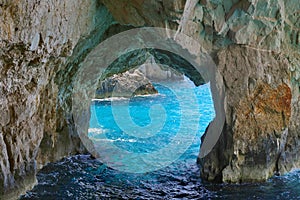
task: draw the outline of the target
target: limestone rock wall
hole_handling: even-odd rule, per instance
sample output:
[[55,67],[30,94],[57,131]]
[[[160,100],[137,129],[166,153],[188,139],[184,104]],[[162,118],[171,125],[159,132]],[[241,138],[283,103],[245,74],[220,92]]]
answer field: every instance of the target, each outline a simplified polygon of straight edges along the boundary
[[[0,106],[1,110],[0,123],[0,199],[7,199],[15,197],[22,192],[31,187],[35,180],[36,169],[50,161],[56,160],[64,156],[84,151],[68,117],[68,103],[59,98],[62,88],[62,82],[68,82],[64,76],[58,76],[58,74],[65,74],[66,67],[70,72],[73,65],[68,65],[83,52],[91,46],[85,38],[89,39],[103,34],[107,28],[114,20],[105,7],[96,1],[26,1],[22,2],[13,0],[7,1],[0,1]],[[84,44],[85,48],[75,49],[78,43]]]
[[200,161],[202,168],[201,176],[205,179],[232,182],[264,181],[275,173],[282,173],[300,165],[296,155],[299,150],[299,145],[297,140],[299,133],[299,84],[297,72],[300,66],[298,60],[300,47],[299,40],[299,12],[300,8],[297,1],[281,1],[277,0],[263,1],[244,1],[201,1],[195,7],[194,19],[199,19],[195,22],[204,28],[199,37],[208,50],[210,48],[222,76],[225,89],[225,98],[224,105],[226,116],[226,121],[220,141],[212,152]]
[[[219,52],[218,55],[219,60],[218,67],[221,72],[225,86],[225,102],[226,124],[227,130],[223,133],[228,136],[223,138],[223,142],[228,143],[226,148],[216,144],[214,152],[207,156],[210,160],[208,163],[205,157],[203,160],[202,177],[209,180],[214,180],[218,177],[223,181],[230,182],[238,182],[261,181],[265,180],[281,169],[277,162],[286,145],[286,138],[288,134],[288,128],[291,117],[291,106],[292,94],[290,80],[290,73],[287,67],[288,63],[287,59],[275,54],[267,52],[255,50],[251,48],[238,46],[232,46]],[[222,160],[227,160],[229,162],[221,166],[215,164]],[[223,153],[223,150],[228,152],[229,156]],[[221,172],[219,177],[216,172]]]
[[144,1],[128,0],[120,1],[117,5],[114,1],[106,0],[100,0],[107,7],[114,17],[120,24],[124,24],[131,25],[136,27],[147,26],[154,26],[163,27],[167,26],[172,29],[176,29],[183,12],[185,3],[185,0],[163,0],[165,1],[154,0]]

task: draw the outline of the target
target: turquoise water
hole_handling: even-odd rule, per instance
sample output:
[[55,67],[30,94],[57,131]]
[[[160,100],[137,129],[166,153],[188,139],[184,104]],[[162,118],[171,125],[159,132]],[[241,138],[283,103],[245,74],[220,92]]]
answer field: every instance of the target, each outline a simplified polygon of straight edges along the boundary
[[[129,111],[132,121],[127,121],[119,127],[112,112],[112,106],[117,109],[128,108],[125,99],[110,101],[94,101],[91,107],[91,115],[89,135],[102,155],[103,162],[92,158],[88,155],[80,155],[66,158],[58,162],[49,164],[40,171],[37,176],[39,183],[33,190],[24,195],[21,199],[300,199],[300,172],[296,171],[281,177],[274,177],[265,183],[253,184],[214,184],[203,182],[199,177],[200,172],[196,162],[200,146],[200,138],[209,122],[214,118],[214,110],[208,84],[196,88],[188,81],[156,85],[159,95],[132,98],[129,102]],[[129,157],[117,157],[119,162],[115,162],[115,152],[113,147],[134,154],[143,155],[150,155],[164,148],[168,148],[180,130],[183,130],[183,140],[192,144],[182,153],[177,153],[182,144],[178,143],[177,148],[169,148],[165,155],[166,159],[175,155],[171,164],[163,165],[158,170],[150,171],[154,168],[147,168],[148,172],[140,173],[133,173],[122,171],[121,165],[127,165],[138,172],[140,164]],[[191,97],[187,95],[192,91],[196,94],[197,107],[191,104]],[[144,132],[135,134],[131,122],[139,125]],[[150,110],[156,105],[161,105],[162,111],[156,113]],[[184,123],[182,110],[187,114],[190,126]],[[156,120],[162,120],[163,127],[151,126],[152,122],[161,123]],[[155,161],[159,162],[161,160],[147,160],[148,164],[155,166]],[[111,160],[114,162],[110,163],[104,163]],[[184,128],[180,129],[183,124],[185,124]]]
[[[209,85],[204,85],[196,88],[190,81],[180,81],[182,82],[154,84],[159,92],[159,95],[142,96],[133,98],[129,101],[123,98],[112,101],[94,101],[91,110],[91,118],[90,123],[89,136],[94,142],[101,157],[99,158],[105,163],[111,163],[109,166],[121,171],[134,172],[140,171],[147,172],[159,169],[168,165],[177,160],[182,161],[189,164],[194,163],[198,155],[200,144],[200,138],[208,124],[214,117],[214,110],[210,92]],[[156,156],[153,154],[163,149],[160,155]],[[176,135],[178,141],[173,142]],[[124,151],[130,152],[125,155]],[[119,121],[115,118],[120,117]],[[159,163],[158,159],[163,160]],[[142,161],[143,159],[148,161]]]

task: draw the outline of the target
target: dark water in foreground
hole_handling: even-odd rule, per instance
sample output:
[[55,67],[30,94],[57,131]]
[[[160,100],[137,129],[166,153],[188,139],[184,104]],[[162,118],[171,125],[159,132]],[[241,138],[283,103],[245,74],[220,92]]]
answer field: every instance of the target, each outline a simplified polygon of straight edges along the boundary
[[[208,84],[195,89],[189,82],[181,82],[168,87],[156,85],[161,95],[135,98],[130,101],[130,114],[135,122],[141,126],[146,126],[162,116],[153,114],[149,118],[149,108],[153,105],[158,104],[163,105],[167,113],[164,125],[155,136],[144,138],[129,136],[121,130],[113,119],[111,103],[107,101],[94,102],[91,108],[92,114],[90,124],[89,137],[95,141],[95,145],[112,144],[129,152],[150,153],[167,146],[180,128],[181,104],[189,105],[190,99],[186,92],[192,89],[196,95],[199,106],[197,110],[191,106],[189,110],[185,110],[192,119],[198,117],[200,111],[199,128],[195,130],[194,126],[185,128],[185,137],[192,139],[192,143],[186,151],[171,164],[158,170],[138,174],[125,172],[114,169],[114,165],[104,164],[97,160],[91,159],[89,155],[82,155],[66,158],[58,162],[49,164],[40,171],[37,176],[39,183],[32,191],[27,192],[21,199],[300,199],[300,171],[296,171],[280,177],[274,177],[265,183],[251,184],[213,184],[203,182],[199,177],[199,170],[196,161],[200,145],[200,138],[209,122],[214,118],[214,112]],[[110,158],[116,156],[108,149],[102,148],[101,153]],[[134,168],[136,164],[129,159],[124,159],[119,162],[128,164]],[[168,151],[169,155],[176,155],[176,148]],[[181,95],[184,97],[180,99],[173,94]],[[123,107],[121,99],[117,106]]]
[[104,199],[238,199],[264,199],[268,200],[277,199],[300,199],[300,170],[281,177],[273,177],[267,183],[234,185],[230,184],[214,184],[204,183],[198,178],[199,170],[195,165],[182,167],[188,170],[184,173],[178,173],[176,164],[159,171],[145,174],[133,174],[121,173],[115,170],[108,168],[96,160],[92,159],[88,156],[81,155],[68,158],[56,163],[51,163],[41,170],[38,175],[39,184],[31,191],[20,199]]

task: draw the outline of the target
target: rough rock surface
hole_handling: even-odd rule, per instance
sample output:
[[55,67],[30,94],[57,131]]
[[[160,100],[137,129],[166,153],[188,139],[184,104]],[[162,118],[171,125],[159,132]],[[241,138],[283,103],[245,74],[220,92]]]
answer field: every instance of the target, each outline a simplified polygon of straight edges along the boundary
[[138,68],[149,80],[154,81],[175,81],[182,80],[184,79],[184,75],[173,69],[167,66],[159,65],[157,64],[153,58],[151,60],[147,60],[147,62]]
[[[300,8],[296,1],[201,1],[202,4],[197,4],[195,8],[200,10],[200,20],[204,28],[203,38],[208,49],[210,46],[222,77],[218,82],[224,84],[225,94],[224,107],[226,115],[222,136],[212,152],[199,160],[202,166],[201,175],[204,179],[210,180],[230,182],[264,181],[275,173],[283,173],[299,166],[299,162],[296,155],[299,150],[299,110],[296,105],[299,105],[299,81],[297,69],[299,69],[299,51],[300,47],[299,40],[299,12]],[[205,41],[210,34],[206,30],[213,31],[215,41],[211,43]],[[207,29],[210,23],[212,29]]]
[[35,176],[36,170],[46,163],[74,153],[84,152],[84,149],[72,125],[72,120],[66,96],[63,92],[70,88],[72,69],[76,69],[76,61],[80,60],[80,56],[100,40],[108,26],[114,21],[105,7],[96,1],[34,1],[21,2],[12,0],[8,1],[0,1],[0,106],[1,110],[0,123],[0,199],[16,198],[19,194],[32,187],[35,182]]
[[120,74],[116,74],[111,77],[109,77],[99,83],[99,86],[96,91],[95,98],[98,99],[113,97],[130,97],[138,95],[143,95],[154,94],[158,93],[158,92],[151,83],[139,69],[135,69],[137,70],[130,70],[126,72]]
[[251,48],[236,46],[232,46],[219,52],[218,57],[219,61],[218,66],[221,72],[225,86],[225,103],[226,123],[224,133],[215,147],[215,150],[206,157],[202,159],[202,177],[209,180],[232,182],[263,181],[282,169],[277,162],[285,148],[288,131],[288,127],[291,117],[291,107],[292,93],[290,85],[290,73],[287,67],[288,63],[287,59],[278,57],[273,53],[257,51]]
[[[226,115],[226,119],[220,139],[212,152],[199,159],[202,166],[201,176],[208,180],[220,180],[229,182],[260,181],[267,179],[275,172],[285,172],[300,166],[300,142],[299,138],[300,122],[300,54],[300,5],[298,0],[223,0],[186,0],[165,0],[133,1],[125,0],[118,3],[109,0],[47,1],[33,1],[1,0],[0,5],[0,97],[1,104],[0,131],[0,198],[4,199],[15,198],[34,184],[36,170],[44,164],[68,155],[85,151],[78,137],[73,117],[71,96],[73,79],[82,62],[91,49],[111,35],[130,28],[144,26],[158,26],[166,28],[177,29],[199,41],[202,45],[214,58],[221,76],[217,78],[217,84],[223,85],[225,93],[224,107]],[[89,117],[89,105],[85,104],[82,121],[86,124],[81,128],[87,132]],[[196,75],[190,74],[193,81],[201,83]],[[124,71],[112,70],[106,73],[118,73],[129,70],[123,67]],[[178,65],[177,69],[187,70],[184,65]],[[193,44],[184,44],[193,50]],[[116,63],[114,70],[123,65]],[[145,62],[146,57],[139,61]]]

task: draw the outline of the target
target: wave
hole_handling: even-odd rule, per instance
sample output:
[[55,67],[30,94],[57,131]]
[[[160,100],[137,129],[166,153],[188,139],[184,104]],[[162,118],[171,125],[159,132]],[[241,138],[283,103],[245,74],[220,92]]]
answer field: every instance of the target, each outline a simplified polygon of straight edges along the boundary
[[128,140],[120,138],[116,139],[101,138],[90,138],[91,140],[96,141],[112,142],[116,142],[119,141],[124,142],[128,142],[133,143],[138,141],[134,139],[126,139]]
[[119,138],[115,139],[101,138],[96,138],[98,135],[103,134],[109,132],[109,130],[108,129],[94,128],[89,128],[88,131],[89,137],[91,140],[98,141],[114,142],[118,141],[125,142],[131,142],[129,143],[137,142],[137,140],[133,139],[125,139]]
[[88,131],[88,133],[98,134],[102,134],[107,132],[109,130],[98,128],[89,128]]
[[141,95],[137,95],[132,98],[137,97],[151,97],[162,96],[166,96],[163,94],[158,93],[156,94],[151,94]]
[[127,100],[130,98],[120,97],[108,97],[110,98],[96,99],[92,99],[92,101],[122,101]]

